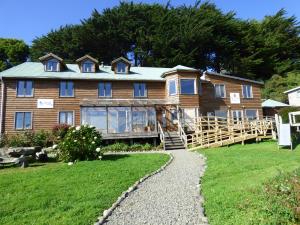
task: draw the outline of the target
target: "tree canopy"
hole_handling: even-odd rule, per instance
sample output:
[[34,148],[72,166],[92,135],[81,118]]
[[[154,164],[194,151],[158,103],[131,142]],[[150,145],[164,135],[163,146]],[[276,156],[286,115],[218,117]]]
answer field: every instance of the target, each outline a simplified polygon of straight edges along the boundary
[[299,36],[300,28],[295,17],[288,17],[285,11],[281,10],[274,15],[265,17],[262,21],[252,20],[244,20],[237,18],[234,12],[224,13],[213,4],[208,2],[202,3],[198,2],[193,6],[186,6],[174,7],[168,5],[121,2],[119,6],[99,12],[94,10],[90,18],[84,20],[78,25],[66,25],[57,30],[52,30],[46,35],[35,39],[31,48],[31,56],[34,60],[48,52],[53,52],[61,56],[67,61],[73,61],[85,54],[90,54],[105,63],[110,63],[115,57],[131,55],[136,65],[170,67],[180,64],[205,70],[210,69],[219,72],[223,72],[254,79],[267,80],[274,74],[283,75],[287,72],[299,69],[300,65],[300,40]]
[[23,42],[25,41],[14,39],[10,39],[0,38],[0,71],[4,70],[12,66],[18,65],[19,64],[27,60],[29,53],[29,47]]

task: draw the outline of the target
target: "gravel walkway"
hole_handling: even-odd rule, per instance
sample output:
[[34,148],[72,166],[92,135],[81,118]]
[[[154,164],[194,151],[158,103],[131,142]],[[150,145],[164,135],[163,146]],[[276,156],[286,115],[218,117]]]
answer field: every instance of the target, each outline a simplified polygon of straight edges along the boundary
[[199,179],[204,174],[204,160],[198,153],[188,152],[185,150],[175,150],[170,152],[175,156],[173,162],[161,172],[148,179],[138,186],[138,189],[131,193],[129,195],[112,213],[108,218],[105,224],[110,225],[140,225],[144,224],[153,225],[188,225],[195,225],[208,224],[206,218],[203,213],[202,203],[203,199],[200,195]]

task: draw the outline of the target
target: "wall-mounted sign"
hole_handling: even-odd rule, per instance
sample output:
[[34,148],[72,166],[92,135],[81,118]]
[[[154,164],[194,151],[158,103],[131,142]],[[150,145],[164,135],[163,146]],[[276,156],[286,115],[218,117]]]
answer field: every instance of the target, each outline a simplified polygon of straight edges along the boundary
[[52,108],[54,107],[54,103],[53,99],[38,99],[37,102],[37,108]]
[[240,104],[240,94],[238,93],[230,93],[230,103],[233,104]]

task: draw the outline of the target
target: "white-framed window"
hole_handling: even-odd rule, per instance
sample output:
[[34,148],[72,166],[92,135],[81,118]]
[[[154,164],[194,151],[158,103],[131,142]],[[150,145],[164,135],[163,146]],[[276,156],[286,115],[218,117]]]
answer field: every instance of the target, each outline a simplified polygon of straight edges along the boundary
[[216,84],[214,85],[215,87],[215,97],[218,98],[226,98],[226,95],[225,84]]
[[22,81],[17,81],[17,97],[33,97],[33,81],[24,80]]
[[59,124],[63,124],[74,125],[74,112],[72,111],[60,111],[59,114]]
[[112,84],[109,82],[100,82],[98,86],[98,96],[101,97],[112,97]]
[[59,88],[60,93],[60,97],[74,97],[74,83],[71,81],[61,81],[60,84],[60,90]]
[[172,96],[177,94],[177,89],[176,80],[174,79],[170,80],[168,82],[168,92],[169,96]]
[[243,111],[241,110],[233,110],[231,111],[232,113],[232,117],[234,121],[238,121],[242,120],[243,116]]
[[107,128],[108,124],[107,119],[107,111],[106,107],[82,107],[81,110],[81,124],[85,125],[89,125],[94,126],[103,133],[107,133]]
[[180,79],[180,88],[181,94],[194,94],[196,93],[196,89],[195,85],[196,87],[195,79]]
[[251,85],[242,85],[242,90],[243,98],[253,98],[252,87]]
[[84,73],[95,72],[93,71],[94,63],[92,61],[88,60],[87,60],[83,62],[82,65],[82,72]]
[[215,116],[218,117],[223,118],[227,118],[227,110],[215,110]]
[[15,129],[17,130],[21,130],[32,129],[32,112],[15,112]]
[[118,62],[117,65],[117,73],[126,73],[126,69],[127,65],[123,62]]
[[245,117],[250,120],[254,120],[257,119],[258,115],[257,117],[257,110],[255,109],[245,109]]
[[134,86],[134,97],[147,97],[147,90],[146,83],[134,83],[133,88]]
[[56,72],[59,71],[59,64],[58,60],[55,59],[51,59],[47,61],[45,67],[46,71],[52,72]]

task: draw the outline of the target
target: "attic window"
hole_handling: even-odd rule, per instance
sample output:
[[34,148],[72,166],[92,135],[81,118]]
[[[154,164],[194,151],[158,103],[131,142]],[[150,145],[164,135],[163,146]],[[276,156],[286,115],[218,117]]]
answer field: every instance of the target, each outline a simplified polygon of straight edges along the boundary
[[53,59],[49,60],[46,62],[46,71],[55,72],[59,71],[58,70],[58,68],[59,62],[57,60]]
[[117,73],[126,73],[126,69],[127,65],[126,64],[122,62],[118,62],[117,65]]
[[94,64],[92,61],[88,60],[87,60],[83,62],[82,65],[82,72],[93,72],[93,68]]

